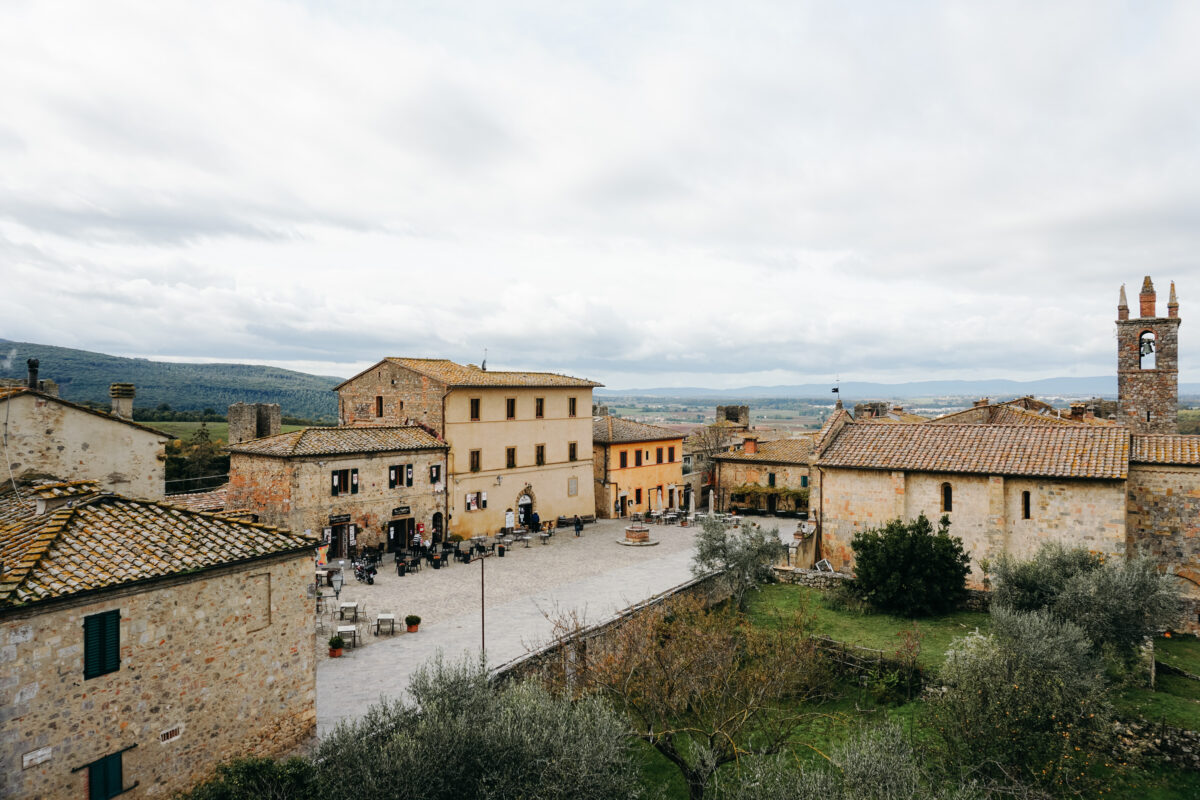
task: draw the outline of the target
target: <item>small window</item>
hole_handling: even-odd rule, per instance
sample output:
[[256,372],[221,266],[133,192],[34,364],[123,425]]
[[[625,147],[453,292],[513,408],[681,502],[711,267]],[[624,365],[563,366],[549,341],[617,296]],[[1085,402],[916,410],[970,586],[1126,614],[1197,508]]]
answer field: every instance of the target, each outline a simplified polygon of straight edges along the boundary
[[104,757],[88,765],[88,800],[107,800],[124,793],[123,781],[122,752],[118,752]]
[[1031,493],[1028,491],[1022,491],[1022,519],[1031,519]]
[[375,417],[383,417],[384,400],[383,396],[376,396],[375,401]]
[[577,460],[577,442],[568,442],[568,460],[573,462]]
[[545,400],[541,397],[535,398],[535,417],[539,419],[544,418],[544,406]]
[[539,444],[535,446],[535,462],[537,466],[545,465],[545,444]]
[[636,505],[640,505],[642,502],[642,489],[638,487],[635,491],[635,499],[634,501]]
[[481,398],[470,398],[469,402],[470,410],[470,421],[480,421],[480,414]]
[[343,469],[331,471],[331,492],[332,496],[338,496],[358,493],[358,469]]
[[473,492],[465,495],[465,510],[469,512],[487,508],[487,492]]
[[641,449],[635,450],[635,466],[642,466],[643,454]]
[[675,448],[676,447],[672,446],[668,448],[668,459],[667,459],[669,463],[674,463],[676,459],[675,454]]
[[951,512],[953,504],[952,491],[952,486],[948,483],[943,483],[941,486],[942,512],[947,513]]
[[506,450],[506,468],[512,469],[516,467],[516,447],[508,447]]
[[481,450],[471,450],[469,454],[469,468],[471,472],[478,472],[481,468]]
[[806,476],[801,476],[800,481],[801,488],[808,488],[808,476],[804,475]]
[[512,420],[516,418],[516,398],[506,398],[506,417],[508,420]]
[[120,610],[114,610],[98,614],[90,615],[84,618],[84,678],[88,679],[119,670],[120,664]]
[[620,468],[628,468],[628,451],[621,451],[619,454],[619,464]]
[[568,417],[575,417],[577,414],[577,398],[571,396],[568,400]]
[[578,478],[573,476],[568,479],[568,496],[578,496]]
[[430,484],[438,484],[441,479],[441,464],[435,464],[430,466]]
[[768,474],[768,487],[776,487],[776,474],[772,472]]
[[664,448],[658,447],[656,450],[656,463],[660,464],[664,463]]

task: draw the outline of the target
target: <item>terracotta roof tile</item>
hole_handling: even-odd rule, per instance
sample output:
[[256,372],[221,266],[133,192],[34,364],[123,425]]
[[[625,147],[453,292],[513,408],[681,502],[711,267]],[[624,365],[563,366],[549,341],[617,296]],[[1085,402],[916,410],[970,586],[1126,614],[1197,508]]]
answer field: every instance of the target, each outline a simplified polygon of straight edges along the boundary
[[683,440],[684,433],[666,428],[646,424],[618,417],[607,416],[593,418],[593,442],[605,444],[674,440]]
[[336,427],[313,427],[237,443],[226,448],[229,452],[278,457],[310,456],[434,449],[446,449],[447,445],[418,426],[340,426]]
[[819,462],[820,466],[936,472],[1108,479],[1124,479],[1127,474],[1130,446],[1129,433],[1122,427],[1007,425],[941,425],[917,424],[873,425],[849,422],[822,453]]
[[179,507],[194,511],[213,512],[224,511],[227,503],[228,482],[211,490],[170,495],[165,498],[163,502]]
[[54,402],[80,411],[146,431],[168,439],[175,439],[175,436],[155,428],[96,409],[69,401],[57,396],[38,391],[32,390],[27,387],[5,387],[0,389],[0,401],[26,393],[42,399]]
[[[591,388],[603,386],[599,383],[556,373],[542,372],[504,371],[486,370],[474,365],[464,365],[445,359],[389,357],[358,374],[363,375],[386,361],[426,376],[452,387],[482,387]],[[357,375],[334,388],[339,389],[355,379]]]
[[1200,466],[1200,436],[1194,435],[1136,435],[1132,436],[1132,443],[1130,460],[1135,463],[1156,464],[1189,465]]
[[726,452],[713,456],[714,460],[727,461],[754,462],[807,465],[812,457],[814,436],[806,436],[802,438],[776,440],[757,443],[757,453],[751,454],[743,450]]
[[263,525],[232,521],[163,504],[103,493],[76,501],[71,505],[40,516],[30,516],[0,528],[0,559],[5,567],[0,580],[0,607],[64,597],[81,592],[114,587],[154,578],[316,546],[317,540]]

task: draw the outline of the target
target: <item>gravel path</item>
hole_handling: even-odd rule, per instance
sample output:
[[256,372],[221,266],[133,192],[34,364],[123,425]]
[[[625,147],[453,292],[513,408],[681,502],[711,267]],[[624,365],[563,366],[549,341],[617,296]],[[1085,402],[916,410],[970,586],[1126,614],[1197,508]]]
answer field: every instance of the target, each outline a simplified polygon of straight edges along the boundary
[[[651,525],[651,536],[660,543],[653,547],[627,547],[616,543],[623,535],[624,521],[601,521],[585,527],[583,537],[576,538],[570,530],[557,532],[547,545],[519,546],[504,556],[485,559],[485,618],[489,664],[502,664],[549,640],[554,627],[546,617],[574,609],[590,622],[602,620],[622,609],[689,580],[695,528]],[[364,645],[335,660],[327,658],[326,634],[318,634],[317,709],[319,735],[331,729],[339,720],[359,716],[374,702],[403,690],[412,671],[440,650],[450,659],[465,653],[477,656],[480,648],[480,564],[454,564],[436,571],[426,566],[420,573],[398,577],[388,557],[373,587],[352,581],[343,589],[342,599],[364,602],[370,618],[382,610],[396,613],[401,631],[405,614],[416,614],[422,618],[419,633],[375,637],[362,625]]]

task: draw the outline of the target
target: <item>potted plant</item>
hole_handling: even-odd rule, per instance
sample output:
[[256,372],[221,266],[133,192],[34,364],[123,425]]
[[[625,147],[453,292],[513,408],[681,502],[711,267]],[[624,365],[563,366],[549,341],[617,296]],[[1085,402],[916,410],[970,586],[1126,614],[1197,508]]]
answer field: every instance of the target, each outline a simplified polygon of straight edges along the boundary
[[332,658],[340,657],[343,653],[344,641],[340,635],[335,635],[330,638],[328,643],[329,649],[329,656]]
[[421,620],[419,616],[410,614],[405,617],[405,623],[407,627],[407,631],[410,633],[414,633],[418,631],[418,627]]

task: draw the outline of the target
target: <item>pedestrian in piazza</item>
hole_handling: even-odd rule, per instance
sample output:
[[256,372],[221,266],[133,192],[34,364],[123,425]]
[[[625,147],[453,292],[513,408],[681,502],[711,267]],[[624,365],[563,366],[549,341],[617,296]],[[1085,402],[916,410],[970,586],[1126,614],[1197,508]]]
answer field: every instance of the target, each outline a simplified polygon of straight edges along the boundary
[[576,538],[580,536],[583,528],[583,523],[579,515],[575,515],[573,522],[574,529]]

